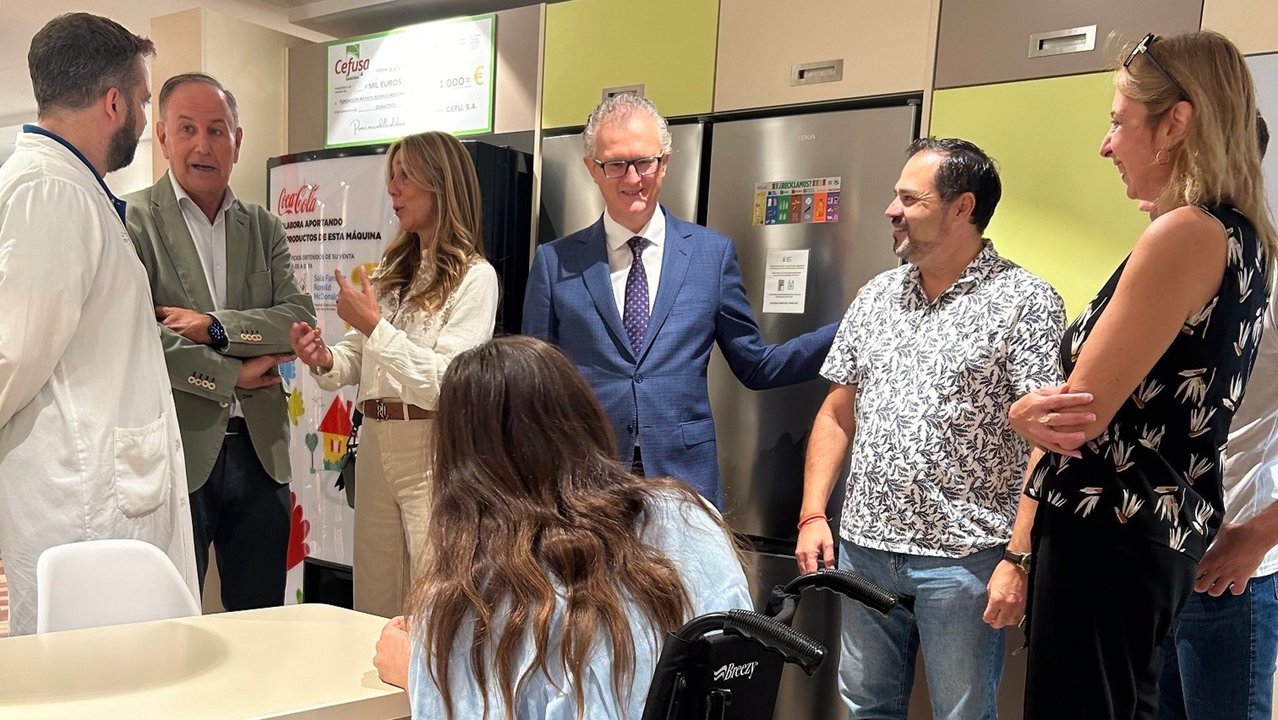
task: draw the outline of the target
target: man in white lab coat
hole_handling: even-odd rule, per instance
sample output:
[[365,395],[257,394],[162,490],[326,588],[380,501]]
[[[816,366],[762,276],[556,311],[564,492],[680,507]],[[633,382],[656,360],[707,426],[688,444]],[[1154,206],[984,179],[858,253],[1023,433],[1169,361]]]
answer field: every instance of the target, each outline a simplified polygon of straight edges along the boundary
[[14,154],[0,169],[0,547],[9,581],[12,634],[28,634],[36,629],[35,565],[42,550],[62,543],[105,538],[136,538],[164,549],[197,595],[191,524],[179,431],[146,275],[126,232],[123,205],[104,184],[102,175],[129,165],[145,122],[144,109],[150,98],[147,58],[155,53],[153,44],[105,18],[78,12],[53,19],[33,37],[28,59],[38,110],[38,124],[24,126]]

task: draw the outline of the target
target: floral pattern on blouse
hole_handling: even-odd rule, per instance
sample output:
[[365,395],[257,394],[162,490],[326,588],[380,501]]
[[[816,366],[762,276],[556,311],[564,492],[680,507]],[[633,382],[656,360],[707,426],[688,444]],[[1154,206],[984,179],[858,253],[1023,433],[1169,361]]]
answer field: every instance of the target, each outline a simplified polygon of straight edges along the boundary
[[[1251,223],[1234,208],[1221,206],[1201,208],[1223,224],[1228,242],[1227,265],[1217,294],[1185,322],[1180,333],[1122,406],[1102,434],[1080,448],[1081,459],[1048,453],[1031,474],[1025,494],[1083,521],[1122,527],[1198,560],[1219,527],[1223,515],[1222,456],[1232,418],[1241,400],[1254,364],[1268,301],[1268,262]],[[1061,347],[1062,364],[1068,376],[1097,321],[1104,313],[1126,265],[1126,259],[1066,331]]]

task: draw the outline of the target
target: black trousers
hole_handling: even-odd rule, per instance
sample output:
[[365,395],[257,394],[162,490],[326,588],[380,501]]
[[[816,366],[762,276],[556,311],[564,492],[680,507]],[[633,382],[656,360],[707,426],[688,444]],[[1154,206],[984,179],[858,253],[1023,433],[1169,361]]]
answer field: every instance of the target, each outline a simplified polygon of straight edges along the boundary
[[215,546],[223,606],[230,611],[283,605],[284,598],[287,552],[290,528],[290,499],[288,486],[276,482],[261,466],[242,418],[232,418],[216,463],[206,483],[190,495],[198,578],[203,592],[210,544]]
[[1192,591],[1197,563],[1190,558],[1142,538],[1096,523],[1082,523],[1065,512],[1041,505],[1035,519],[1029,603],[1028,658],[1025,703],[1025,720],[1153,720],[1158,707],[1157,683],[1161,665],[1160,646]]

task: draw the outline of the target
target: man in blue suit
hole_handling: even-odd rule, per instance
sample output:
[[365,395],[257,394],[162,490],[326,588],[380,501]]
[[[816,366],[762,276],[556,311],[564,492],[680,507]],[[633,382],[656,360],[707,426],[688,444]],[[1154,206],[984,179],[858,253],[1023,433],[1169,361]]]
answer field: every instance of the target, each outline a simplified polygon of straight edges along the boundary
[[586,166],[602,195],[607,210],[593,226],[537,248],[525,298],[523,332],[556,344],[579,367],[609,414],[623,459],[632,459],[636,471],[651,476],[670,476],[686,481],[718,506],[722,505],[715,438],[706,377],[712,346],[717,343],[736,377],[750,389],[767,389],[815,379],[832,342],[835,324],[776,345],[765,344],[748,302],[732,240],[712,230],[678,219],[658,204],[659,191],[670,160],[671,142],[667,124],[650,101],[632,94],[621,94],[604,101],[592,112],[584,132]]

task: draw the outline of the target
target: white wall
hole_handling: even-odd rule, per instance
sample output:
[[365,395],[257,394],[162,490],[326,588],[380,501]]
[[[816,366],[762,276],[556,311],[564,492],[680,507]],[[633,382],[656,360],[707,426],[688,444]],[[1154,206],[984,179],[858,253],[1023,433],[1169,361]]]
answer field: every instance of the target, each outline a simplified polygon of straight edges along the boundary
[[104,180],[115,195],[120,196],[148,187],[153,184],[152,175],[152,165],[153,143],[149,137],[144,137],[139,143],[132,163],[127,167],[107,175]]

